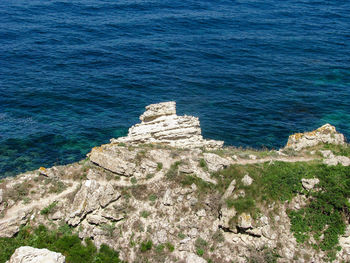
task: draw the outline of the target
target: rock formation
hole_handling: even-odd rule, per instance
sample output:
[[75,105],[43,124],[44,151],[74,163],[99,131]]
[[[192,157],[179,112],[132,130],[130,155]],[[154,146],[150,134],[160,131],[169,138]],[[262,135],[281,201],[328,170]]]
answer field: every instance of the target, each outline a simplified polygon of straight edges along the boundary
[[129,129],[128,137],[123,137],[111,140],[112,143],[121,143],[140,144],[157,143],[169,145],[174,147],[185,148],[205,147],[206,148],[219,148],[223,146],[224,141],[206,140],[202,138],[200,124],[198,117],[188,116],[176,116],[176,104],[173,100],[172,102],[166,102],[148,105],[145,112],[140,117],[141,123],[133,126]]
[[287,144],[284,148],[290,148],[299,151],[307,147],[315,146],[321,143],[326,143],[330,144],[343,145],[345,142],[345,138],[343,134],[337,132],[335,127],[329,124],[326,124],[321,127],[311,132],[299,133],[294,134],[289,137]]
[[65,257],[60,253],[53,252],[46,249],[39,249],[27,246],[25,246],[17,249],[16,250],[7,263],[64,263],[65,261]]
[[[270,166],[274,169],[274,180],[279,177],[279,167],[285,167],[287,162],[303,162],[300,166],[324,167],[321,162],[331,165],[344,165],[330,168],[348,170],[349,156],[336,156],[350,151],[345,143],[343,151],[331,151],[326,147],[313,148],[314,154],[302,148],[322,143],[344,144],[344,136],[336,132],[334,127],[327,124],[314,132],[290,136],[289,147],[300,151],[288,155],[288,151],[262,151],[225,147],[218,151],[207,149],[222,147],[222,142],[203,140],[198,119],[194,117],[176,115],[174,101],[147,106],[146,111],[140,118],[142,122],[132,127],[127,137],[117,139],[108,144],[93,148],[87,159],[75,164],[40,169],[0,181],[0,237],[11,237],[20,231],[20,226],[26,225],[33,227],[42,224],[53,228],[66,224],[73,228],[82,240],[89,238],[98,246],[105,244],[120,252],[121,259],[130,262],[177,262],[200,263],[209,260],[216,263],[243,262],[320,262],[327,261],[326,252],[314,249],[311,244],[299,244],[291,231],[291,222],[288,211],[301,209],[311,202],[310,195],[323,192],[324,181],[316,172],[311,176],[307,173],[297,182],[294,177],[289,181],[296,186],[290,201],[286,202],[273,199],[256,198],[256,194],[274,183],[261,180]],[[339,237],[341,250],[336,252],[336,262],[350,261],[350,227],[347,222],[347,231]],[[151,250],[142,253],[141,245],[148,242],[154,245]],[[13,263],[18,254],[25,254],[20,247],[8,263]],[[308,241],[314,241],[312,235]],[[285,178],[288,173],[281,173]]]

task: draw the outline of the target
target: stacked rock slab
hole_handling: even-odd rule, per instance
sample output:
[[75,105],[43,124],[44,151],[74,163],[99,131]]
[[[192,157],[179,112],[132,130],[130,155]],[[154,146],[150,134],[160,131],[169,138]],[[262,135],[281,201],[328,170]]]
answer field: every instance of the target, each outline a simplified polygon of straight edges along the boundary
[[309,147],[315,146],[321,143],[341,145],[345,144],[345,138],[343,134],[337,132],[335,127],[329,124],[326,124],[321,127],[311,132],[299,133],[294,134],[289,137],[287,144],[285,148],[290,148],[298,151],[304,148]]
[[202,138],[199,119],[197,117],[189,116],[176,116],[176,102],[172,101],[170,102],[165,102],[156,104],[152,104],[146,107],[146,111],[140,116],[141,123],[135,125],[130,128],[127,136],[111,140],[112,143],[144,144],[156,143],[169,145],[173,147],[186,148],[194,148],[201,147],[213,149],[222,147],[224,142],[222,141],[210,140],[206,140]]
[[39,249],[27,246],[25,246],[17,249],[16,250],[7,263],[64,263],[65,261],[65,257],[60,253],[53,252],[46,249]]

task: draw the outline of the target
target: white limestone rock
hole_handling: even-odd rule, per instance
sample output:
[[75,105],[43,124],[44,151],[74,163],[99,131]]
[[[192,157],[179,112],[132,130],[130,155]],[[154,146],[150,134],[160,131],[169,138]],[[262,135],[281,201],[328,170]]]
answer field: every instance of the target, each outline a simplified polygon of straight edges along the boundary
[[124,147],[119,147],[116,145],[103,145],[100,147],[94,147],[88,155],[91,161],[106,169],[111,171],[117,174],[129,177],[133,175],[136,170],[136,166],[135,162],[137,151],[131,151]]
[[117,200],[121,196],[120,193],[114,190],[112,185],[108,184],[104,185],[101,185],[94,180],[86,180],[83,184],[80,190],[76,194],[71,207],[69,216],[66,220],[70,225],[75,226],[79,224],[85,215],[100,208],[105,208],[110,202]]
[[163,204],[166,206],[171,206],[173,205],[172,194],[171,190],[169,189],[167,189],[164,195],[163,200]]
[[188,116],[176,116],[176,102],[170,101],[146,106],[146,110],[140,117],[141,123],[135,125],[130,128],[127,136],[111,140],[112,143],[144,144],[153,143],[167,144],[173,147],[186,148],[195,148],[199,147],[212,148],[221,148],[224,141],[206,140],[202,138],[200,124],[198,117]]
[[290,148],[299,151],[307,147],[311,147],[316,145],[320,143],[326,143],[330,144],[341,145],[345,144],[345,138],[343,134],[337,132],[335,127],[329,124],[326,124],[321,127],[311,132],[299,133],[294,134],[289,137],[287,144],[284,148]]
[[65,257],[60,253],[53,252],[48,250],[49,249],[39,249],[27,246],[23,246],[15,250],[14,254],[12,255],[10,259],[7,263],[64,263],[65,261]]
[[3,199],[3,189],[0,189],[0,205],[2,203]]
[[323,163],[329,166],[337,165],[339,164],[345,166],[350,166],[350,158],[349,158],[345,156],[331,156],[330,158],[326,159],[323,160]]
[[215,172],[226,167],[230,165],[230,161],[224,158],[223,158],[216,154],[212,153],[203,153],[204,159],[207,164],[209,171]]
[[248,186],[249,186],[253,183],[253,179],[247,174],[242,178],[242,181],[243,185]]
[[306,179],[303,178],[301,181],[302,181],[302,185],[306,190],[310,190],[314,188],[316,184],[317,185],[320,182],[318,178]]
[[234,179],[233,179],[230,184],[226,191],[225,192],[222,198],[224,200],[231,196],[233,193],[235,189],[236,184],[236,180]]
[[251,215],[246,213],[243,213],[238,216],[238,226],[241,228],[245,229],[252,228],[252,219]]

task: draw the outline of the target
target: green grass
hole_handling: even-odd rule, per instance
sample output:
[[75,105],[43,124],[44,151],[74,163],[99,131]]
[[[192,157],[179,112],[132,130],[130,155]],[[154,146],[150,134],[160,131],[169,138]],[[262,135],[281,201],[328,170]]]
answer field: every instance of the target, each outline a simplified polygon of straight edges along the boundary
[[141,252],[145,252],[151,250],[153,245],[153,242],[150,240],[146,240],[148,241],[145,241],[140,244],[140,248]]
[[90,239],[85,239],[85,246],[77,235],[73,234],[71,229],[66,224],[57,229],[52,231],[41,225],[37,228],[23,227],[18,234],[13,238],[0,238],[0,263],[6,262],[14,252],[16,248],[23,246],[31,246],[37,248],[46,248],[52,251],[62,253],[66,258],[66,263],[105,263],[103,262],[117,263],[122,262],[119,258],[119,254],[106,245],[102,245],[99,250],[95,246]]
[[40,211],[40,214],[43,215],[47,215],[51,213],[56,206],[58,202],[56,201],[52,203],[51,204]]
[[153,194],[152,193],[149,197],[149,201],[154,202],[157,200],[157,195]]
[[146,218],[151,215],[151,212],[144,210],[140,213],[141,217]]

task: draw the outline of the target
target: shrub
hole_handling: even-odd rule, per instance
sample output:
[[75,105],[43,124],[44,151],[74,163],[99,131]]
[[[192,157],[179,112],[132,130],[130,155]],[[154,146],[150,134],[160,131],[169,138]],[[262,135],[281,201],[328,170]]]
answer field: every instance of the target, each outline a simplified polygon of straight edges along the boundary
[[148,211],[144,210],[141,212],[141,217],[146,218],[150,215],[152,214]]
[[62,226],[58,229],[50,231],[42,225],[35,229],[30,227],[23,227],[18,234],[18,235],[12,238],[0,238],[0,263],[5,263],[11,256],[14,252],[16,248],[23,246],[31,246],[37,248],[46,248],[52,251],[61,253],[65,255],[67,263],[97,263],[108,262],[117,263],[122,262],[119,258],[119,253],[102,244],[99,251],[90,239],[85,239],[85,244],[84,246],[77,235],[71,233],[71,231],[67,231],[67,226]]
[[149,196],[149,201],[153,202],[157,199],[157,195],[153,194]]
[[140,248],[141,252],[145,252],[151,250],[153,245],[152,241],[150,240],[146,241],[145,241],[141,243]]
[[162,170],[163,166],[163,163],[159,162],[157,164],[157,169],[158,171]]
[[56,206],[58,202],[56,201],[52,203],[51,204],[40,211],[41,216],[42,215],[46,215],[52,212],[52,211]]

